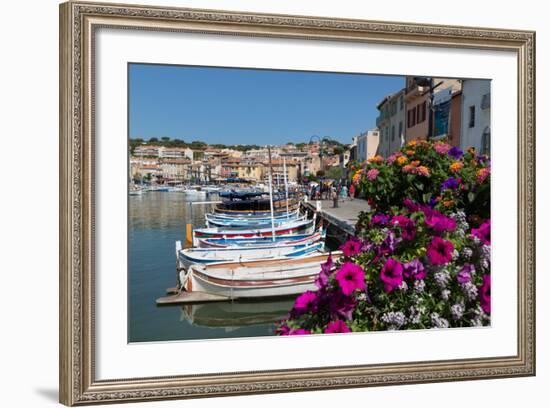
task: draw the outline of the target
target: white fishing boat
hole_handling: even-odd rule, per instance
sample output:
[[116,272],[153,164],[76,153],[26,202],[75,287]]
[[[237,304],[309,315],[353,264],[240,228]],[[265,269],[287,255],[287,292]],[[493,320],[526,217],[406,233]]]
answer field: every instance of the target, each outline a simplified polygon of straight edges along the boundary
[[312,233],[313,231],[315,221],[315,217],[311,220],[305,220],[293,221],[269,228],[253,228],[249,227],[235,228],[220,227],[202,228],[194,230],[193,235],[193,245],[198,246],[197,240],[201,238],[254,238],[268,236],[285,235],[297,233]]
[[[180,279],[181,287],[188,292],[204,292],[226,297],[230,299],[269,297],[301,294],[305,291],[315,289],[315,281],[321,270],[321,264],[326,262],[329,254],[315,254],[298,258],[277,258],[266,260],[193,265],[189,269],[180,271]],[[342,252],[332,254],[333,258],[338,258]]]
[[319,229],[319,231],[313,234],[304,234],[282,235],[275,236],[275,241],[271,236],[254,238],[215,238],[197,239],[198,247],[203,248],[241,248],[252,247],[261,248],[277,246],[287,246],[306,245],[314,243],[324,239],[327,231]]
[[260,219],[221,219],[211,218],[206,214],[207,223],[206,221],[207,227],[221,227],[232,228],[243,227],[254,228],[269,227],[272,225],[276,226],[280,226],[288,223],[292,221],[298,221],[305,220],[307,216],[297,216],[276,218]]
[[206,191],[196,187],[191,187],[183,189],[180,191],[187,196],[195,198],[199,198],[206,197],[207,192]]
[[183,249],[178,251],[178,260],[180,265],[187,268],[195,264],[204,264],[218,262],[230,262],[279,258],[296,258],[324,250],[324,242],[318,242],[308,245],[303,245],[299,244],[292,246],[277,246],[261,248],[254,247],[220,248],[216,249],[212,248],[191,248]]

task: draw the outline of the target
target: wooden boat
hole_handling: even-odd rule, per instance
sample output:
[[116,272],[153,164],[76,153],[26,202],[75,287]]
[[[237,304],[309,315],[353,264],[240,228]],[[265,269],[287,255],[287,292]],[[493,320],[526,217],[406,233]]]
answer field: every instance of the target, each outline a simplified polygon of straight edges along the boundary
[[305,215],[300,217],[296,216],[281,217],[273,218],[273,220],[269,218],[267,219],[263,218],[259,219],[221,219],[211,218],[206,214],[207,222],[207,226],[221,227],[232,228],[240,227],[257,228],[266,228],[271,227],[272,224],[276,226],[280,226],[286,223],[294,221],[298,221],[307,219]]
[[222,238],[198,239],[197,242],[199,248],[230,248],[228,247],[239,248],[254,247],[259,248],[277,246],[285,246],[306,245],[314,243],[325,238],[326,231],[319,231],[313,234],[276,235],[274,241],[271,236],[254,238]]
[[[219,263],[191,266],[187,271],[182,270],[180,274],[181,287],[188,292],[199,291],[224,296],[230,299],[268,297],[294,295],[302,293],[307,290],[315,289],[314,282],[320,271],[321,264],[326,262],[329,254],[325,253],[306,256],[298,258],[277,258],[266,260]],[[333,258],[338,258],[342,252],[332,253]]]
[[[246,213],[244,214],[235,214],[213,213],[209,213],[204,216],[208,220],[212,219],[221,220],[251,220],[258,221],[267,220],[271,221],[271,215],[264,216],[264,215]],[[274,220],[280,219],[295,218],[299,216],[299,209],[297,209],[288,213],[286,211],[273,216]]]
[[318,242],[310,245],[280,246],[276,246],[260,248],[254,247],[242,248],[244,247],[222,248],[193,248],[183,249],[178,252],[178,260],[182,266],[187,267],[196,264],[204,264],[218,262],[227,262],[257,260],[279,258],[296,258],[324,250],[324,242]]
[[306,233],[309,231],[313,232],[315,218],[311,220],[307,220],[293,221],[277,226],[273,230],[271,227],[253,228],[246,227],[240,228],[228,228],[222,227],[202,228],[194,230],[193,235],[193,242],[194,246],[198,246],[197,239],[202,238],[252,238],[270,236],[275,235],[287,235],[301,232]]

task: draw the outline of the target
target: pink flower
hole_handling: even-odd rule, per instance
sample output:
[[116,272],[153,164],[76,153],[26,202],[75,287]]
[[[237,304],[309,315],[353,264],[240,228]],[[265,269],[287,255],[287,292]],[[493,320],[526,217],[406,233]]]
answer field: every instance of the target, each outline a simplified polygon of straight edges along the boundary
[[378,169],[372,169],[367,172],[367,179],[370,181],[374,181],[377,177],[380,172]]
[[321,265],[321,271],[315,281],[315,285],[320,289],[324,288],[327,284],[328,283],[330,274],[334,265],[332,258],[332,257],[329,253],[329,255],[326,262],[322,264]]
[[340,268],[336,274],[336,278],[343,293],[348,296],[353,293],[357,289],[365,290],[365,284],[364,280],[365,276],[364,271],[360,266],[352,262],[345,262]]
[[451,148],[452,147],[448,144],[444,143],[437,143],[434,145],[434,149],[437,153],[442,154],[447,154]]
[[346,325],[346,323],[341,320],[338,320],[328,323],[324,331],[324,333],[346,333],[351,332],[350,328]]
[[382,269],[380,274],[380,278],[384,284],[384,288],[385,292],[389,293],[402,284],[403,280],[403,265],[399,261],[389,258],[386,262]]
[[360,240],[354,237],[353,237],[343,244],[340,248],[343,252],[344,255],[349,257],[360,253],[362,249],[363,244]]
[[393,217],[391,223],[394,225],[398,225],[401,229],[401,237],[406,240],[413,240],[416,234],[416,225],[414,221],[407,217],[402,215],[398,215]]
[[338,292],[335,292],[330,295],[329,304],[329,309],[331,318],[336,319],[342,317],[351,321],[353,312],[356,306],[356,302],[354,298],[350,297]]
[[438,234],[449,231],[454,231],[456,228],[456,222],[452,219],[434,210],[424,208],[425,219],[425,223],[434,230]]
[[489,220],[485,222],[478,228],[473,228],[472,231],[472,235],[480,239],[481,242],[486,245],[490,245],[491,243],[491,228],[490,224],[491,224],[490,220]]
[[483,275],[483,281],[482,285],[479,289],[480,306],[485,313],[490,314],[491,310],[491,280],[490,275]]
[[317,301],[316,303],[317,298],[316,293],[311,291],[306,291],[299,296],[295,301],[294,308],[297,313],[300,314],[311,312],[317,312]]
[[289,335],[307,335],[311,334],[311,332],[310,330],[302,329],[291,329],[288,334]]
[[490,174],[490,168],[488,167],[484,167],[486,168],[479,169],[476,173],[476,181],[480,184],[484,182]]
[[427,255],[432,265],[443,265],[449,263],[452,259],[452,255],[454,248],[453,244],[449,241],[446,240],[439,237],[434,237],[429,245],[427,249]]

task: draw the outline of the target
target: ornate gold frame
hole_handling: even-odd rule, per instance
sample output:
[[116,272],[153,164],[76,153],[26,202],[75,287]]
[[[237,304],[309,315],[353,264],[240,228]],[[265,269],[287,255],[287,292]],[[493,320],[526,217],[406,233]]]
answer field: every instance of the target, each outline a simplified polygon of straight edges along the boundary
[[[535,32],[526,31],[339,19],[126,5],[68,2],[60,6],[60,402],[69,405],[123,401],[136,401],[337,388],[535,375]],[[386,44],[419,45],[511,51],[517,53],[518,71],[518,218],[518,349],[516,355],[477,359],[437,361],[367,366],[350,366],[224,374],[104,380],[96,380],[94,374],[94,217],[94,194],[93,61],[94,29],[105,26],[136,29],[346,41],[373,42]]]

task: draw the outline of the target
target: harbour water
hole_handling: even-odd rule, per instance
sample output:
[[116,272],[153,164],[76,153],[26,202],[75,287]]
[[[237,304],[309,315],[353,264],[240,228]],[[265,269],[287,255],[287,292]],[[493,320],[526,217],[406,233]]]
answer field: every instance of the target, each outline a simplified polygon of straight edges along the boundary
[[[180,306],[157,306],[155,300],[165,294],[166,288],[176,286],[175,240],[185,241],[185,224],[192,223],[195,227],[204,226],[204,213],[212,210],[212,204],[189,205],[192,199],[179,192],[149,192],[136,196],[129,196],[128,247],[128,307],[129,311],[128,342],[135,342],[204,339],[266,336],[273,335],[276,321],[283,319],[291,308],[293,303],[293,298],[247,302],[239,301]],[[206,199],[215,200],[217,195]]]

